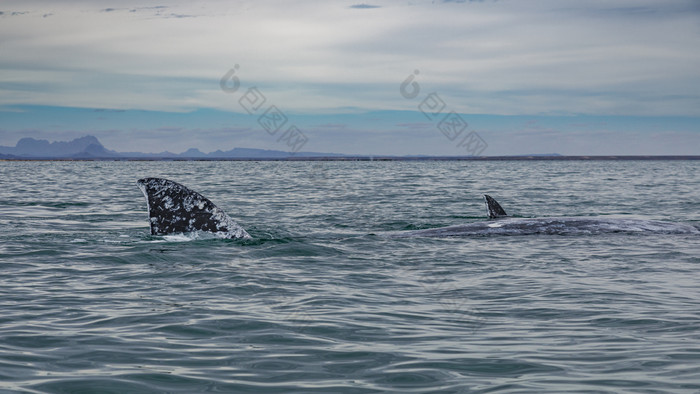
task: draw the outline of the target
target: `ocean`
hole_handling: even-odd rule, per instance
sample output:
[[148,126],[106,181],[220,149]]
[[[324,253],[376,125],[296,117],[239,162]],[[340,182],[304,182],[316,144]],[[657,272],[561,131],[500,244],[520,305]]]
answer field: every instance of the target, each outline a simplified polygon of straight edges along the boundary
[[[387,237],[383,234],[476,222],[487,219],[482,194],[494,196],[511,216],[526,218],[559,216],[651,219],[700,226],[700,161],[532,161],[194,162],[83,162],[0,162],[0,392],[60,393],[217,392],[244,393],[411,393],[574,392],[645,393],[700,392],[700,236],[694,234],[638,233],[489,235],[458,237]],[[142,177],[164,177],[183,184],[211,199],[251,234],[252,240],[229,240],[205,234],[150,236],[146,201],[135,182]]]

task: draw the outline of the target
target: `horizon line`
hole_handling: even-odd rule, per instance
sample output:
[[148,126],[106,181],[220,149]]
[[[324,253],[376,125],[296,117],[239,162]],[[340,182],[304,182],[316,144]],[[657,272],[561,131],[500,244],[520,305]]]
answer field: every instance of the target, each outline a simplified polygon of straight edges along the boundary
[[686,160],[691,161],[700,160],[700,155],[517,155],[495,156],[419,156],[413,155],[409,156],[357,155],[340,157],[336,156],[320,156],[316,157],[304,156],[293,156],[276,158],[256,157],[247,158],[243,157],[232,158],[220,157],[216,158],[186,157],[42,157],[20,157],[0,158],[0,161],[636,161],[681,161]]

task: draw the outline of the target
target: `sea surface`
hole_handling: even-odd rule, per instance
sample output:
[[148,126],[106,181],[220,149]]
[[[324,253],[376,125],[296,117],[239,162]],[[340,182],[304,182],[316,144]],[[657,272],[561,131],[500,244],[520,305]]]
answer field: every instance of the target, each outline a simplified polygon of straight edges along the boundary
[[[494,196],[511,216],[522,217],[568,216],[619,217],[660,220],[700,226],[700,161],[324,162],[183,162],[0,162],[0,392],[60,393],[217,392],[240,393],[405,393],[568,392],[651,393],[700,391],[700,236],[689,234],[642,234],[622,232],[609,234],[480,236],[457,238],[390,238],[382,234],[475,222],[486,218],[483,194]],[[146,176],[166,177],[202,193],[249,231],[253,240],[227,240],[205,234],[150,236],[146,202],[135,181]]]

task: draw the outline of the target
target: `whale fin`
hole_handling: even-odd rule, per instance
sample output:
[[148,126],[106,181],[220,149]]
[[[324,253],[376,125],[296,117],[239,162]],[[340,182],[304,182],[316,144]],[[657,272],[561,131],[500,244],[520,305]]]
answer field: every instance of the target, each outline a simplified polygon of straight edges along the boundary
[[249,234],[223,211],[202,195],[178,183],[163,178],[144,178],[136,182],[146,198],[148,207],[151,235],[162,235],[200,231],[225,234],[227,238],[240,239],[251,238]]
[[508,216],[505,211],[500,205],[497,201],[488,195],[484,195],[488,212],[489,218],[493,219],[496,218]]

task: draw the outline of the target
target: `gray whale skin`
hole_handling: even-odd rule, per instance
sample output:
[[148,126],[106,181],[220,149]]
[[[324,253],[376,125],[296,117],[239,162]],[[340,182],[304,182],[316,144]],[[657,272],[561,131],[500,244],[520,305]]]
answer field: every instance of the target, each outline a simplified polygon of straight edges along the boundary
[[393,232],[386,234],[390,237],[447,237],[501,235],[528,235],[535,234],[568,235],[600,234],[607,233],[645,233],[668,234],[700,234],[700,229],[690,225],[654,220],[647,220],[628,218],[618,218],[606,217],[602,218],[588,217],[557,217],[535,218],[516,218],[508,217],[505,211],[496,200],[488,195],[484,195],[487,209],[490,220],[438,228],[409,231]]
[[[438,228],[411,231],[391,232],[380,234],[384,236],[401,238],[408,237],[454,237],[494,235],[517,235],[540,234],[567,235],[610,233],[620,232],[629,233],[700,234],[700,230],[690,225],[653,220],[646,220],[627,218],[561,217],[539,218],[510,218],[497,201],[488,195],[484,195],[487,209],[490,220]],[[225,238],[238,239],[251,239],[250,235],[223,211],[202,195],[178,183],[163,178],[144,178],[136,182],[146,198],[148,206],[151,235],[163,235],[201,231],[219,234]]]
[[163,235],[201,231],[215,233],[225,238],[238,239],[248,239],[252,237],[223,211],[202,195],[178,183],[163,178],[143,178],[136,182],[146,198],[148,207],[150,229],[152,235]]

